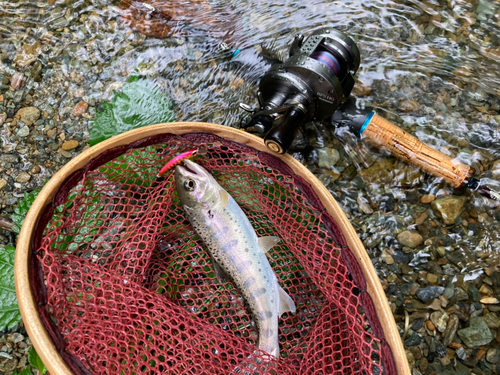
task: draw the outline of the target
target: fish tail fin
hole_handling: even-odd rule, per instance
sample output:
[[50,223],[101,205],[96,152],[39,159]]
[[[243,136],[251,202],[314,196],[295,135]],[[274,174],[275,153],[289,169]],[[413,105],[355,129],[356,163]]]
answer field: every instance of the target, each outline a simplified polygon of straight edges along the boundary
[[296,307],[294,302],[290,296],[278,285],[279,295],[279,315],[280,317],[283,313],[288,312],[295,313],[296,311]]
[[259,343],[258,348],[263,351],[277,358],[279,358],[280,349],[279,346],[278,336],[276,333],[275,337],[276,335],[274,342],[272,342],[265,340],[259,340]]

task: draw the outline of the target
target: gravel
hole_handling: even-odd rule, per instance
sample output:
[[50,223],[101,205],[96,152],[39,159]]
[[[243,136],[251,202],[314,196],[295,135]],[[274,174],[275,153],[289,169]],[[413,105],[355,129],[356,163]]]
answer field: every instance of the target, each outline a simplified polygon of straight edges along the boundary
[[[326,121],[308,124],[302,137],[312,146],[293,149],[292,153],[322,181],[344,210],[366,248],[378,274],[405,345],[413,375],[492,374],[500,371],[500,272],[500,215],[499,204],[473,193],[456,191],[441,180],[427,175],[368,146]],[[0,1],[0,30],[10,30],[0,41],[0,208],[8,216],[23,192],[42,187],[61,167],[87,147],[89,124],[104,101],[110,100],[114,89],[119,89],[134,70],[162,88],[173,101],[178,121],[205,121],[238,127],[242,114],[237,105],[241,102],[256,104],[256,81],[270,65],[262,60],[253,63],[233,62],[214,53],[213,43],[200,36],[157,39],[133,32],[119,21],[115,7],[105,4],[74,3],[65,2],[30,4],[9,7],[7,1]],[[477,176],[499,190],[500,162],[499,126],[500,122],[500,75],[497,62],[500,57],[499,2],[488,1],[470,2],[466,1],[393,3],[368,8],[360,2],[336,6],[326,2],[312,7],[285,6],[286,18],[242,0],[240,14],[249,14],[265,21],[245,23],[245,44],[278,58],[286,58],[287,44],[297,31],[306,32],[311,26],[331,22],[355,38],[363,56],[354,94],[359,105],[376,107],[378,113],[428,144],[475,168]],[[0,337],[0,375],[25,367],[29,340],[21,323],[18,328]],[[13,242],[9,232],[0,230],[0,246]],[[29,15],[29,24],[16,17],[24,12]],[[405,333],[405,312],[412,323]]]

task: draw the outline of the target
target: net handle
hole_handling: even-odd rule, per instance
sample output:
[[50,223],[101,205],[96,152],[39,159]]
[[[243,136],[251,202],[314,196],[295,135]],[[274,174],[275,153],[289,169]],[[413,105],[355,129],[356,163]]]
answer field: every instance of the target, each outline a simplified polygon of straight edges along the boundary
[[[72,372],[60,354],[44,326],[40,317],[35,299],[30,286],[29,267],[31,255],[31,241],[37,220],[47,205],[51,204],[53,198],[60,186],[66,179],[105,151],[120,146],[126,146],[135,141],[149,137],[166,133],[175,134],[182,134],[194,132],[204,132],[213,134],[225,139],[237,142],[267,153],[271,152],[258,137],[234,128],[213,124],[197,122],[176,122],[152,125],[133,130],[104,141],[88,149],[70,161],[50,179],[39,194],[29,211],[22,227],[17,245],[14,268],[16,291],[21,314],[30,338],[34,346],[50,373],[54,375],[71,375]],[[309,183],[328,213],[340,227],[347,244],[359,265],[366,283],[366,291],[373,302],[377,316],[385,335],[385,339],[393,354],[397,375],[407,375],[411,374],[399,333],[380,282],[372,263],[363,245],[345,214],[325,186],[318,181],[315,176],[293,157],[287,154],[281,155],[273,154],[293,170],[294,174]]]

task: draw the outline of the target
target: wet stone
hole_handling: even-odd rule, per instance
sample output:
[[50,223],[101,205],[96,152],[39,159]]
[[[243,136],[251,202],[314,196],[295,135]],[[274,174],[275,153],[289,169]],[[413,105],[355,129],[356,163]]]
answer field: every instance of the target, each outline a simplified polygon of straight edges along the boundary
[[444,297],[449,300],[450,299],[454,296],[455,290],[453,283],[453,281],[449,282],[445,289],[444,293],[443,294]]
[[71,113],[74,116],[79,116],[86,112],[88,108],[88,103],[84,102],[86,101],[82,101],[78,103],[77,103],[73,109]]
[[28,126],[26,125],[25,125],[17,131],[17,135],[22,138],[26,137],[30,134],[30,130]]
[[489,349],[486,354],[486,360],[491,363],[496,363],[500,361],[500,349],[496,349],[496,348],[494,349]]
[[40,41],[36,41],[35,43],[31,44],[24,44],[16,53],[14,57],[14,62],[18,68],[23,68],[30,65],[35,62],[38,57],[42,52],[42,45]]
[[449,196],[437,199],[430,204],[434,212],[438,217],[443,219],[443,220],[446,225],[450,225],[455,223],[455,221],[462,212],[467,198],[463,196]]
[[27,126],[31,125],[39,119],[41,114],[39,109],[35,107],[24,107],[26,108],[21,108],[15,115],[15,119],[23,121]]
[[442,358],[443,357],[446,355],[446,349],[443,344],[439,344],[437,345],[436,346],[436,354],[440,357]]
[[414,248],[420,245],[423,241],[423,237],[418,233],[410,231],[405,231],[399,234],[398,233],[397,239],[401,245],[406,246],[412,248]]
[[474,285],[469,285],[468,292],[469,297],[471,301],[475,302],[479,302],[481,298],[479,291]]
[[331,169],[339,161],[340,157],[340,155],[338,151],[334,148],[324,147],[326,148],[322,148],[318,149],[318,165],[320,168]]
[[420,104],[416,101],[414,100],[405,100],[400,103],[400,110],[403,112],[416,112],[420,108]]
[[422,196],[421,201],[421,203],[426,204],[430,203],[435,200],[435,195],[431,194],[427,194],[427,195]]
[[461,347],[456,350],[456,354],[459,359],[464,360],[467,358],[467,354],[464,348],[462,347]]
[[19,343],[24,340],[24,336],[21,334],[17,332],[14,332],[12,336],[12,342],[15,344]]
[[421,301],[425,303],[429,301],[434,298],[436,298],[442,295],[444,291],[444,287],[429,286],[425,288],[421,288],[416,291],[416,295]]
[[23,73],[20,72],[16,72],[11,78],[10,83],[11,87],[14,91],[22,87],[26,84],[26,78]]
[[60,148],[59,153],[62,155],[67,158],[71,158],[72,157],[71,153],[65,150],[61,149]]
[[430,318],[433,323],[437,329],[441,332],[444,332],[446,328],[448,320],[449,320],[449,316],[446,312],[436,311],[435,312],[431,314]]
[[459,322],[458,316],[454,314],[452,314],[449,318],[446,329],[443,334],[444,335],[443,340],[443,344],[446,346],[450,345],[454,338],[458,328]]
[[29,172],[31,175],[35,175],[40,173],[41,171],[41,167],[39,165],[35,165],[31,167]]
[[496,313],[494,312],[490,312],[489,314],[484,316],[484,320],[487,326],[491,329],[496,329],[500,328],[500,319]]
[[477,317],[470,319],[469,326],[470,327],[458,330],[458,334],[464,344],[471,348],[489,344],[493,338],[492,334],[490,330],[486,324],[483,317]]
[[75,140],[72,140],[64,142],[62,146],[61,146],[63,150],[67,151],[72,150],[78,147],[79,143],[79,142]]
[[4,367],[5,372],[11,372],[15,370],[18,364],[18,360],[15,358],[13,358],[4,363],[3,367]]
[[25,183],[29,181],[31,177],[29,173],[22,171],[24,172],[18,173],[20,174],[16,177],[16,181],[20,183]]
[[421,328],[423,327],[424,323],[424,319],[417,319],[411,327],[411,328],[413,331],[417,331]]
[[406,344],[408,346],[413,346],[417,345],[421,343],[421,339],[417,332],[415,332],[407,339]]
[[465,256],[462,252],[458,250],[448,254],[447,257],[452,263],[460,267],[465,260]]

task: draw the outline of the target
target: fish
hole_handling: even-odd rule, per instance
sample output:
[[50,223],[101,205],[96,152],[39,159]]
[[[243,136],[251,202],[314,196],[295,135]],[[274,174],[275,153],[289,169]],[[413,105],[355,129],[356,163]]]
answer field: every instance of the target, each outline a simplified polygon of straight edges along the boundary
[[176,166],[175,173],[176,188],[185,213],[194,230],[208,249],[217,278],[221,281],[231,280],[242,295],[250,311],[258,333],[258,348],[279,359],[278,320],[284,312],[296,313],[295,303],[279,284],[276,276],[270,265],[265,253],[281,240],[275,236],[258,237],[245,213],[233,198],[215,179],[206,169],[186,158],[181,165]]
[[194,157],[198,154],[198,149],[191,149],[189,150],[184,152],[176,156],[169,161],[160,171],[156,177],[160,177],[175,166],[183,161],[184,159]]

